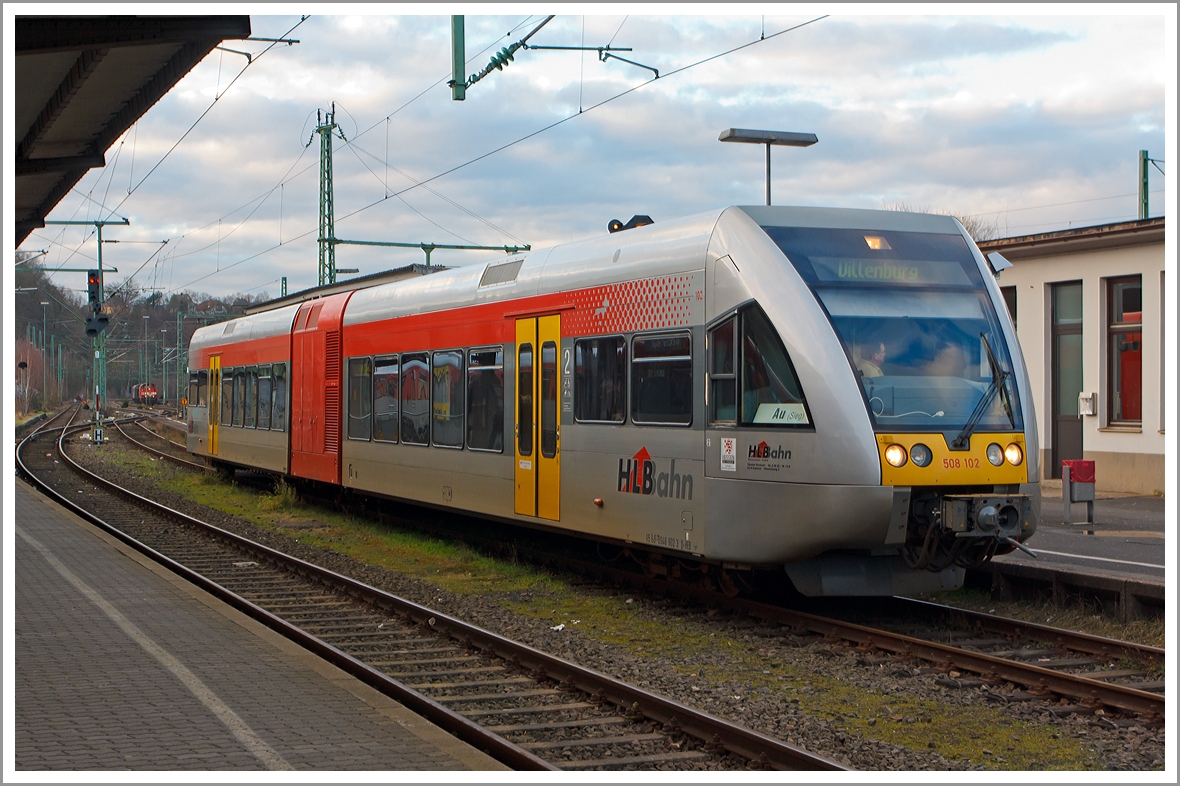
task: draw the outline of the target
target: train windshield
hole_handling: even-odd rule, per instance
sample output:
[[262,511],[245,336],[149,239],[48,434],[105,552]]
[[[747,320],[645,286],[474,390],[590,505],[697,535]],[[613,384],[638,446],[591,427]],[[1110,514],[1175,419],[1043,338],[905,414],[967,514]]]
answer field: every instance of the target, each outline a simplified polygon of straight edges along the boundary
[[763,227],[804,278],[826,310],[862,388],[877,431],[959,431],[970,425],[977,431],[1006,431],[1023,429],[1010,355],[980,272],[963,236],[906,232],[777,227]]

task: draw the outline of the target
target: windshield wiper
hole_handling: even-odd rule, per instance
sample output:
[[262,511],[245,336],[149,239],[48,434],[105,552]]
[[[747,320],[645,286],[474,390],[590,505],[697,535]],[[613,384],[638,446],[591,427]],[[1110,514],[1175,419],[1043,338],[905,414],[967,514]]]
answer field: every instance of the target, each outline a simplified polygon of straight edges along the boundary
[[998,393],[1007,416],[1013,428],[1015,424],[1006,380],[1012,373],[1002,371],[985,334],[981,332],[980,337],[986,350],[992,377],[992,381],[975,408],[961,432],[951,443],[951,450],[968,450],[970,436],[990,406],[993,399]]

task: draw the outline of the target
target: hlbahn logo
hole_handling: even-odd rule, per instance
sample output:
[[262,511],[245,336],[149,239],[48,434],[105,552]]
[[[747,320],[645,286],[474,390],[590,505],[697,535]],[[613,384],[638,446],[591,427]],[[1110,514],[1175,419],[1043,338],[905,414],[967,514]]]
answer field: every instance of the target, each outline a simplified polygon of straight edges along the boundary
[[671,460],[670,466],[667,472],[657,472],[656,464],[644,446],[632,458],[619,460],[618,492],[648,495],[655,494],[661,498],[692,499],[693,485],[693,476],[689,474],[680,474],[676,472],[675,459]]
[[748,458],[755,459],[781,459],[790,460],[791,456],[791,451],[782,447],[781,445],[773,449],[764,441],[756,445],[750,445],[749,449]]

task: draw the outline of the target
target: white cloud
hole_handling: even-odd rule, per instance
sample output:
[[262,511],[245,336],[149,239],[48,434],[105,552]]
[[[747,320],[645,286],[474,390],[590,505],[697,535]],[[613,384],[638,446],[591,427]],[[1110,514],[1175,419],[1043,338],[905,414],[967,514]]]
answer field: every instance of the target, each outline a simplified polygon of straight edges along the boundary
[[[821,142],[812,148],[774,150],[774,201],[868,207],[896,201],[964,214],[1134,193],[1137,150],[1163,151],[1165,93],[1174,89],[1174,52],[1165,51],[1164,16],[864,16],[842,13],[674,74],[676,70],[760,38],[761,15],[628,16],[626,6],[583,18],[559,15],[529,42],[538,45],[633,47],[618,56],[659,69],[662,78],[618,60],[599,61],[597,52],[519,51],[513,63],[469,88],[466,102],[450,101],[450,31],[446,16],[376,17],[361,6],[353,16],[311,17],[293,35],[302,43],[271,49],[226,90],[244,63],[242,56],[214,52],[156,105],[76,190],[110,207],[118,203],[222,91],[219,102],[118,211],[133,222],[118,237],[171,241],[140,277],[141,283],[219,293],[255,290],[288,275],[291,291],[315,284],[319,138],[306,150],[318,110],[337,102],[337,119],[351,144],[336,143],[334,162],[338,237],[499,245],[522,239],[536,247],[602,233],[608,220],[645,212],[657,220],[763,199],[762,150],[716,142],[727,126],[815,131]],[[530,31],[542,16],[467,16],[468,74],[480,71],[491,52]],[[1009,226],[1040,221],[1043,229],[1134,213],[1134,197],[1008,214]],[[424,259],[422,251],[340,247],[337,263],[368,272]],[[35,233],[27,247],[59,243],[50,257],[65,260],[84,235],[81,231]],[[128,245],[106,249],[121,271],[133,272],[154,249]],[[255,16],[254,35],[276,37],[297,21],[294,17]],[[96,215],[96,204],[71,193],[52,216]],[[434,252],[435,262],[460,265],[488,258],[489,252]],[[433,177],[505,145],[505,149],[428,183],[391,198],[412,182]],[[768,35],[807,20],[805,16],[767,16]],[[511,143],[572,115],[572,119],[517,144]]]

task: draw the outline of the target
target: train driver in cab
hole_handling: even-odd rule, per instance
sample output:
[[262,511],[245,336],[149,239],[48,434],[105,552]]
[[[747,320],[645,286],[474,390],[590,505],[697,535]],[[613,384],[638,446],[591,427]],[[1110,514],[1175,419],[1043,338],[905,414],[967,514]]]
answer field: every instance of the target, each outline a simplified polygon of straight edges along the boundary
[[883,342],[878,342],[861,347],[861,359],[857,361],[857,367],[863,378],[870,378],[883,376],[883,372],[881,367],[885,360],[886,350]]

